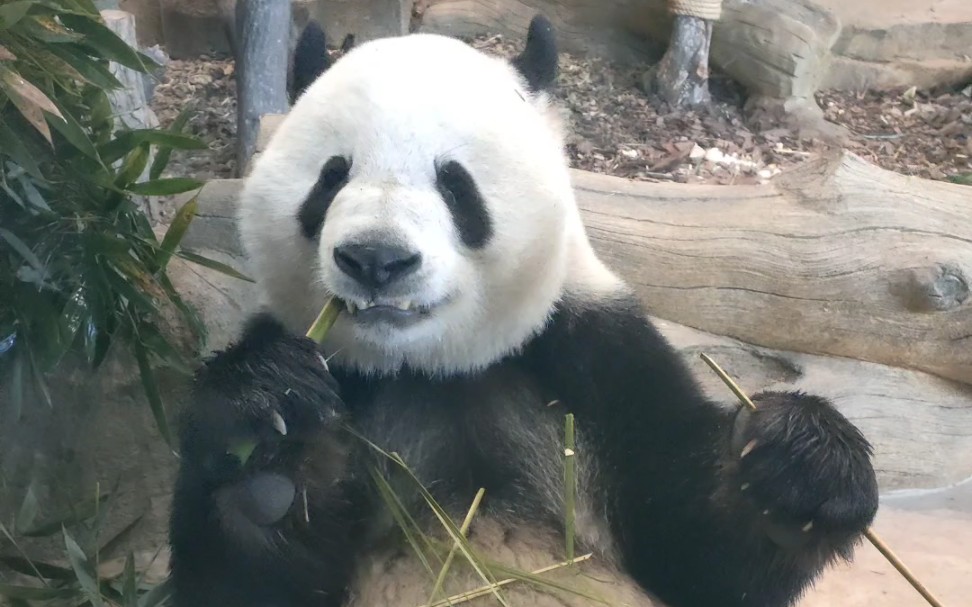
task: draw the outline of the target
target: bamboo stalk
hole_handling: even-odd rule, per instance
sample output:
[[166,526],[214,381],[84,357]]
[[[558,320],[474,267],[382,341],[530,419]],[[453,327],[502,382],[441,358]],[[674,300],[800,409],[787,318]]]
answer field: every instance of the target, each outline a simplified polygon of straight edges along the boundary
[[576,482],[575,455],[575,437],[574,418],[573,414],[567,414],[565,422],[565,521],[566,551],[566,558],[568,562],[574,562],[575,520],[575,504]]
[[306,333],[306,337],[313,339],[316,343],[321,344],[343,309],[343,304],[338,298],[331,296],[323,307],[314,322]]
[[[864,531],[865,536],[871,543],[913,587],[932,607],[944,607],[942,603],[920,582],[914,574],[873,530],[869,528]],[[722,380],[744,405],[755,412],[756,406],[752,401],[740,388],[733,379],[729,377],[727,373],[706,354],[702,353],[700,357]]]
[[[439,592],[454,558],[456,552],[459,548],[458,543],[454,542],[441,569],[430,596],[430,600],[434,600]],[[477,493],[469,510],[460,528],[460,533],[465,536],[478,509],[485,492],[485,488],[480,488]]]
[[[519,581],[515,578],[507,578],[494,584],[451,596],[436,602],[423,605],[420,607],[442,607],[470,601],[474,599],[491,593],[496,588],[507,585]],[[532,572],[531,575],[538,575],[569,566],[575,563],[584,561],[592,557],[592,552],[578,557],[572,561],[566,561],[545,567]]]

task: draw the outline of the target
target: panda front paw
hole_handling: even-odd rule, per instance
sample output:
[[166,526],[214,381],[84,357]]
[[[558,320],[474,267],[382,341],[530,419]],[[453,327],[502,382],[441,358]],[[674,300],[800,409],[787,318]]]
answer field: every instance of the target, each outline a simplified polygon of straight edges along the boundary
[[732,481],[751,509],[758,526],[782,547],[795,547],[824,542],[837,552],[844,552],[872,522],[878,506],[877,482],[871,460],[871,446],[859,430],[824,399],[799,393],[766,392],[753,397],[757,410],[741,409],[736,418],[729,455]]
[[343,416],[344,405],[340,398],[338,385],[327,369],[327,362],[312,340],[289,333],[280,323],[268,315],[259,315],[249,322],[239,342],[212,358],[196,375],[191,406],[187,411],[181,437],[183,457],[193,460],[217,483],[220,477],[225,481],[236,480],[247,468],[286,473],[294,464],[304,442],[319,435],[325,427],[332,426]]

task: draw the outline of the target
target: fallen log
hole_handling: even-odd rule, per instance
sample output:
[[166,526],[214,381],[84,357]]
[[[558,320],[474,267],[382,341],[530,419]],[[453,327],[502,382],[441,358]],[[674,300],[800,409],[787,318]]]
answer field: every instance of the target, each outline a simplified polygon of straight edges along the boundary
[[[778,176],[770,185],[722,186],[647,183],[573,170],[578,203],[594,245],[605,261],[631,283],[655,316],[702,330],[770,348],[843,357],[918,370],[972,384],[972,220],[968,214],[972,188],[899,175],[879,168],[848,152],[813,160]],[[281,117],[272,115],[263,120],[258,151],[265,145]]]
[[967,383],[972,382],[972,301],[968,294],[972,271],[972,225],[967,212],[972,193],[967,187],[902,176],[871,165],[847,152],[809,162],[780,176],[770,186],[694,186],[638,183],[590,173],[575,172],[578,200],[595,247],[638,291],[655,315],[699,329],[772,348],[845,357],[920,370]]

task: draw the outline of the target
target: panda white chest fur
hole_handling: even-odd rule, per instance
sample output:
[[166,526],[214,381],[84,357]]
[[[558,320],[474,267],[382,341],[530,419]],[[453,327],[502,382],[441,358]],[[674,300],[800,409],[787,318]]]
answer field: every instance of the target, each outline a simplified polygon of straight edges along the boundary
[[[486,56],[455,40],[425,34],[375,41],[354,49],[332,66],[323,49],[323,33],[312,25],[300,40],[295,59],[298,100],[249,176],[241,201],[240,230],[268,310],[251,321],[238,343],[214,356],[199,373],[181,430],[181,467],[174,497],[171,534],[175,607],[211,605],[405,607],[427,604],[448,543],[439,520],[410,478],[369,444],[398,455],[457,525],[480,488],[486,492],[469,532],[469,542],[500,581],[505,566],[532,573],[565,560],[564,418],[570,412],[577,420],[576,551],[594,555],[583,563],[542,575],[574,590],[517,582],[498,590],[510,605],[651,605],[679,607],[789,606],[829,562],[849,554],[876,510],[876,487],[867,440],[826,401],[803,394],[758,394],[759,412],[738,414],[705,399],[677,355],[656,331],[627,287],[594,255],[574,200],[559,126],[547,96],[556,76],[557,54],[550,22],[535,18],[523,53],[510,63]],[[346,305],[321,351],[301,335],[330,295]],[[460,553],[438,599],[476,589],[484,582]],[[415,546],[401,530],[412,522],[443,544]],[[241,437],[257,445],[245,463],[227,452]],[[499,604],[490,594],[468,604]],[[385,482],[397,498],[390,507]]]

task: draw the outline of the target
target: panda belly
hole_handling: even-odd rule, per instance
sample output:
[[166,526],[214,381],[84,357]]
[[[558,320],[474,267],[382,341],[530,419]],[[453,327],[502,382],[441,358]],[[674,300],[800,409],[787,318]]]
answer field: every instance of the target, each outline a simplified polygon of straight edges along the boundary
[[[464,519],[476,489],[485,488],[485,495],[466,536],[478,556],[521,572],[534,572],[564,562],[565,552],[562,518],[564,503],[564,409],[554,405],[556,395],[545,394],[531,375],[512,364],[496,365],[480,375],[438,381],[402,374],[393,379],[373,381],[352,398],[359,428],[389,452],[397,452],[457,524]],[[662,607],[616,565],[617,546],[607,522],[594,447],[583,427],[576,430],[575,554],[596,554],[572,567],[560,567],[541,576],[619,607]],[[386,512],[372,521],[369,548],[357,561],[347,607],[418,607],[430,604],[430,595],[440,566],[430,559],[433,577],[406,541],[396,539],[395,523]],[[588,598],[519,581],[500,587],[501,594],[511,606],[567,607],[605,604]],[[438,520],[429,515],[425,502],[405,486],[391,481],[403,504],[427,535],[436,536],[442,546],[452,545]],[[450,566],[450,576],[436,600],[480,589],[486,584],[459,551]],[[494,595],[487,595],[458,605],[499,605]],[[510,577],[496,573],[496,581]]]
[[[460,552],[456,553],[441,591],[433,602],[429,599],[435,581],[411,548],[407,545],[375,550],[359,559],[346,607],[423,607],[429,605],[447,605],[446,598],[453,597],[453,605],[486,606],[500,605],[495,596],[488,593],[460,602],[458,595],[483,590],[486,584]],[[603,604],[619,607],[665,607],[662,603],[645,592],[626,574],[604,556],[594,556],[573,565],[561,567],[537,574],[560,588],[543,587],[533,583],[518,581],[501,586],[496,590],[511,607],[586,607]],[[483,514],[471,526],[468,536],[470,545],[479,558],[523,572],[537,572],[562,563],[564,552],[563,536],[555,530],[523,524],[510,524],[499,517]],[[510,577],[496,574],[497,583]],[[432,569],[439,575],[439,565],[433,562]]]

